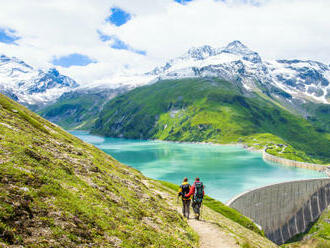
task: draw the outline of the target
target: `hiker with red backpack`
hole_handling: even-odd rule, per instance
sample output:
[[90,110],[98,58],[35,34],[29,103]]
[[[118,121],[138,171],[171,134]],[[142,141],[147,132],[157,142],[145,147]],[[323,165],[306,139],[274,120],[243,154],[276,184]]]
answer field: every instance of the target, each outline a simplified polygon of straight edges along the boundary
[[186,197],[184,196],[190,192],[191,185],[188,183],[188,179],[189,178],[185,177],[179,189],[178,196],[179,198],[181,195],[182,199],[182,203],[183,205],[182,212],[185,218],[189,219],[190,209],[190,204],[192,196],[188,197]]
[[202,203],[204,195],[204,186],[202,182],[201,183],[199,177],[196,177],[194,184],[191,187],[189,193],[184,196],[186,197],[190,197],[193,195],[192,207],[194,211],[195,215],[195,219],[197,219],[198,220],[200,216],[200,210]]

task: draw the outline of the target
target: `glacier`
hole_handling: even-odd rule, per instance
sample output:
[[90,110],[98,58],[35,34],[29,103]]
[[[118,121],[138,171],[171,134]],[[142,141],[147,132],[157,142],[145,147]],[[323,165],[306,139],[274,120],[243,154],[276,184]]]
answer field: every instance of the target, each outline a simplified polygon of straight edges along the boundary
[[62,75],[53,67],[46,72],[40,69],[36,69],[15,57],[8,57],[4,55],[0,55],[0,92],[23,104],[27,105],[46,104],[54,101],[64,93],[72,90],[78,87],[78,83],[69,77]]

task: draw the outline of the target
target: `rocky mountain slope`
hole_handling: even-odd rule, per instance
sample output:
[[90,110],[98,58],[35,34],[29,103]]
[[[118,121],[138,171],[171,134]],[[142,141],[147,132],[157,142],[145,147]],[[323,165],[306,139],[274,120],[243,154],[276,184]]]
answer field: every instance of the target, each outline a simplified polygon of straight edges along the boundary
[[304,102],[307,100],[322,103],[329,103],[330,99],[330,66],[316,61],[288,60],[264,61],[257,52],[251,50],[239,41],[234,41],[222,48],[214,48],[210,46],[204,46],[190,49],[187,53],[180,57],[171,60],[161,67],[158,67],[145,75],[152,75],[159,79],[172,79],[198,77],[215,77],[229,81],[241,85],[246,89],[250,91],[262,90],[267,92],[275,98],[280,99],[289,103],[293,101]]
[[0,55],[0,92],[25,105],[30,105],[30,106],[50,103],[54,101],[64,93],[78,87],[78,84],[72,79],[59,73],[56,69],[50,69],[46,72],[36,69],[22,61],[14,57],[10,58],[4,55]]
[[112,99],[104,107],[91,132],[107,136],[146,139],[151,138],[178,141],[228,143],[243,143],[258,149],[266,149],[270,153],[278,156],[296,160],[318,163],[329,163],[330,153],[329,155],[330,137],[328,132],[317,130],[306,120],[290,112],[266,95],[259,92],[255,93],[247,91],[244,86],[214,78],[166,80],[150,85],[138,88]]
[[88,130],[92,127],[99,114],[102,110],[104,105],[111,99],[118,95],[127,91],[127,88],[123,87],[121,88],[112,89],[102,88],[79,89],[65,93],[53,104],[48,105],[40,109],[38,112],[40,115],[48,120],[57,124],[66,129],[71,130],[77,129],[82,130]]

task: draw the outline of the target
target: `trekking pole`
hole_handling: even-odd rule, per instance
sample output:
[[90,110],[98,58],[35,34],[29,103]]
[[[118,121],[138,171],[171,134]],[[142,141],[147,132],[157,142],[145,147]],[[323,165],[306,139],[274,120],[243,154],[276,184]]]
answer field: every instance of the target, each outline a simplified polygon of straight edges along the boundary
[[202,213],[203,203],[201,203],[200,214],[200,220],[202,220]]

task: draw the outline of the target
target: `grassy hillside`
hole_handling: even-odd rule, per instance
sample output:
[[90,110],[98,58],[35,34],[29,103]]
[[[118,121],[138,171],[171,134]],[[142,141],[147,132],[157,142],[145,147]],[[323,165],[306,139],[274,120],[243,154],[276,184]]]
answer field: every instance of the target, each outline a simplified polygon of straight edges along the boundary
[[248,93],[234,84],[217,79],[205,78],[201,79],[186,79],[161,81],[152,85],[139,88],[110,100],[104,107],[91,132],[107,136],[135,138],[153,138],[157,139],[194,142],[198,141],[220,143],[234,143],[241,142],[258,149],[268,148],[269,153],[285,158],[316,163],[330,163],[329,137],[315,129],[308,121],[287,111],[282,107],[270,101],[256,93]]
[[61,126],[66,129],[71,130],[76,129],[85,130],[89,130],[93,126],[96,119],[98,115],[102,109],[105,103],[118,94],[124,91],[124,89],[113,90],[109,89],[93,89],[91,90],[83,90],[70,92],[66,93],[59,98],[55,103],[39,109],[38,113],[43,117]]
[[309,121],[316,127],[319,132],[324,133],[330,133],[330,105],[328,104],[314,104],[310,103],[304,105],[304,109],[309,113],[308,118]]
[[91,145],[85,143],[36,115],[4,96],[0,94],[0,247],[158,247],[196,247],[199,239],[183,219],[167,202],[160,194],[150,190],[149,184],[154,184],[137,171],[120,163]]

